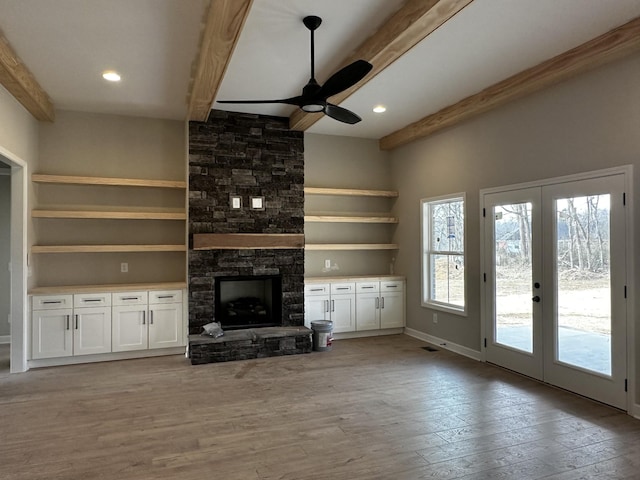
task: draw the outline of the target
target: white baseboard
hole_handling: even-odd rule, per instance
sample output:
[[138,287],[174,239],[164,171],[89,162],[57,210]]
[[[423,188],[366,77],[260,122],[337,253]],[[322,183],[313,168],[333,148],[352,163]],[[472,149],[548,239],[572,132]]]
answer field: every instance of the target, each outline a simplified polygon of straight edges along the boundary
[[448,341],[410,328],[405,328],[405,334],[418,339],[442,348],[478,361],[482,361],[482,353],[478,351]]
[[634,404],[631,409],[628,413],[635,418],[640,420],[640,404]]
[[46,359],[36,359],[28,361],[28,368],[34,368],[91,363],[109,361],[132,359],[181,354],[185,354],[185,346],[180,347],[173,347],[162,349],[133,351],[91,355],[86,355],[74,357],[65,357]]
[[402,334],[404,329],[402,327],[398,328],[377,330],[359,331],[355,332],[333,333],[333,339],[336,340],[368,337],[399,334]]
[[0,335],[0,344],[9,344],[10,342],[11,336],[9,335]]

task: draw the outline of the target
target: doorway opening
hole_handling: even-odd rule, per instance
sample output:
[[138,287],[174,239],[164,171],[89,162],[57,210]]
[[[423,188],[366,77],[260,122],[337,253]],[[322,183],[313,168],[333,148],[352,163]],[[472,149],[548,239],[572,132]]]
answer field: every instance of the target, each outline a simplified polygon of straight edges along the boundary
[[[9,323],[9,347],[8,352],[9,372],[14,373],[27,371],[27,345],[28,333],[27,310],[27,234],[26,230],[27,222],[27,166],[25,162],[4,149],[0,147],[0,159],[4,182],[9,178],[10,192],[8,205],[0,206],[0,209],[9,210],[9,223],[7,224],[2,213],[2,223],[3,231],[8,231],[9,239],[8,245],[2,245],[4,256],[8,252],[8,262],[6,263],[3,255],[0,275],[3,282],[8,278],[8,313],[5,307],[0,314],[0,324]],[[1,353],[6,357],[6,344],[2,344]],[[5,335],[0,333],[2,340],[6,339]],[[3,205],[7,201],[2,199]]]
[[8,372],[10,367],[10,322],[11,300],[11,276],[9,271],[11,260],[11,217],[10,213],[11,201],[11,169],[9,165],[2,161],[2,157],[0,157],[0,372]]

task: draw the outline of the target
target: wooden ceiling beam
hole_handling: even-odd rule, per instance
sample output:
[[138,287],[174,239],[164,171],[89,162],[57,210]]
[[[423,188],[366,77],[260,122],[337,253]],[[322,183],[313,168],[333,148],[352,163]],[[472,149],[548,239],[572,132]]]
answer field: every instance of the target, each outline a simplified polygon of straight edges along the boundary
[[[451,18],[473,0],[408,0],[382,27],[360,45],[340,66],[337,70],[359,59],[366,60],[374,66],[371,72],[362,80],[352,87],[331,98],[331,103],[338,105],[399,58],[405,53]],[[306,113],[299,109],[290,116],[290,129],[304,132],[324,116],[318,113]]]
[[55,111],[51,100],[48,95],[42,88],[28,68],[22,62],[10,45],[7,39],[0,32],[0,84],[20,102],[31,115],[40,121],[47,121],[52,122],[55,118]]
[[206,121],[208,117],[214,99],[220,86],[252,4],[252,0],[211,0],[202,37],[199,53],[189,96],[188,119],[198,121]]
[[525,70],[493,85],[450,106],[446,107],[380,139],[379,145],[382,150],[390,150],[427,136],[437,131],[450,127],[468,119],[594,68],[624,57],[640,50],[640,17],[602,35],[531,68]]

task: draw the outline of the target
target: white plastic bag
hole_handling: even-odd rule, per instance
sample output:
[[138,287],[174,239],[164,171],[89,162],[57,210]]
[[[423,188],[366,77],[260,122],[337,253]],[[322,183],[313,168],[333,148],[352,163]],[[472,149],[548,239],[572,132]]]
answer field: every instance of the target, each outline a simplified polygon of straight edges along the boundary
[[222,336],[225,334],[224,333],[219,322],[213,322],[207,324],[203,326],[203,335],[208,335],[214,337],[212,338],[217,338]]

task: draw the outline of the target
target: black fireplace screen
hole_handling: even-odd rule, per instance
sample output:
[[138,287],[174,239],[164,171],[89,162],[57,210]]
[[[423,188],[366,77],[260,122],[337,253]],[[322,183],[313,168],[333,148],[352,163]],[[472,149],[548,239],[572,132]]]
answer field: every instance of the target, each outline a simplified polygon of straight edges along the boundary
[[281,276],[275,275],[273,276],[243,276],[215,277],[215,321],[220,322],[223,329],[227,330],[273,326],[282,326],[282,281]]

